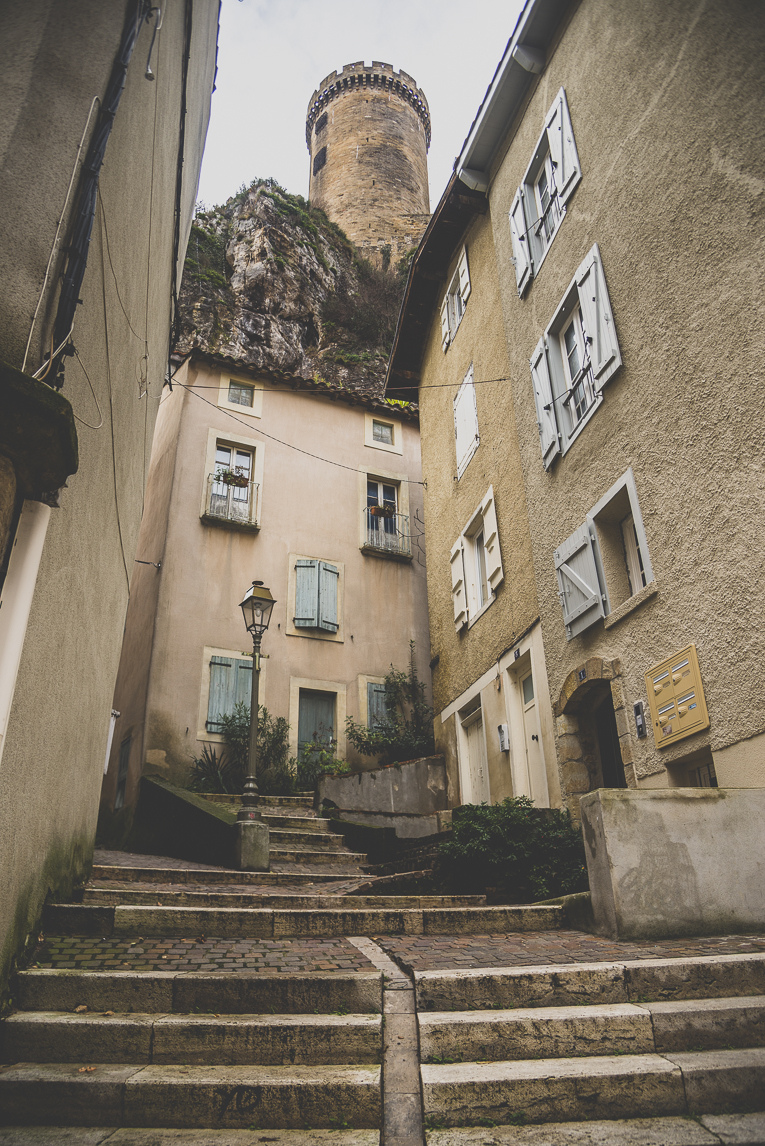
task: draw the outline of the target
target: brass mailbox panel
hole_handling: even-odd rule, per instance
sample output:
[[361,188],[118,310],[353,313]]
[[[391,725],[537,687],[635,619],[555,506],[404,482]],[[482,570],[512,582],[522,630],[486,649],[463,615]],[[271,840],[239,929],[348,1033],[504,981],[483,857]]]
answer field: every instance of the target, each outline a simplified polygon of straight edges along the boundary
[[645,675],[651,718],[656,745],[660,748],[709,727],[710,723],[700,674],[695,644],[690,644],[671,657],[653,666]]

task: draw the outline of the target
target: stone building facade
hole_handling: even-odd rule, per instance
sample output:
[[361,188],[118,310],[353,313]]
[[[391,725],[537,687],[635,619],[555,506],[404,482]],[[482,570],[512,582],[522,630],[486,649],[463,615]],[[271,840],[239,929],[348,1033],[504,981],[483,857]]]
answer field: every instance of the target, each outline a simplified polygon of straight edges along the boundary
[[[412,266],[389,369],[388,393],[410,398],[420,388],[427,522],[446,517],[473,466],[495,495],[500,543],[519,522],[530,526],[530,550],[562,799],[576,813],[581,794],[598,787],[762,786],[765,782],[765,709],[760,681],[765,592],[756,525],[763,515],[761,339],[765,235],[760,208],[765,182],[761,147],[763,101],[756,61],[765,49],[765,23],[746,2],[712,2],[692,10],[679,0],[626,8],[614,0],[528,1]],[[473,658],[471,625],[459,625],[461,589],[443,544],[438,554],[429,541],[435,694],[444,713],[465,696],[465,676],[490,671]],[[433,386],[458,385],[472,365],[476,399],[469,411],[475,447],[457,481],[445,482],[439,474],[459,466],[460,416]],[[506,346],[507,364],[500,370],[479,355],[500,334]],[[507,572],[490,606],[511,643],[516,631],[501,615]],[[523,496],[507,463],[518,457]],[[457,271],[465,261],[469,294]],[[498,283],[500,306],[491,295],[491,281]]]
[[429,218],[427,156],[431,135],[428,102],[412,77],[403,71],[396,73],[389,64],[374,61],[370,68],[359,62],[346,65],[340,73],[331,72],[310,98],[306,119],[306,142],[310,156],[309,198],[313,206],[322,208],[331,220],[337,223],[364,254],[383,265],[391,260],[395,261],[417,245]]

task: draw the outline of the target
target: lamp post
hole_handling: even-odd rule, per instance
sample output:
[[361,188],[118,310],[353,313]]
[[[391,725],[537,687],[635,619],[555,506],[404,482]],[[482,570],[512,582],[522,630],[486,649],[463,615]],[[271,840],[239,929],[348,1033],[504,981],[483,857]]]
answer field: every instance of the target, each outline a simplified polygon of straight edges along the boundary
[[237,863],[239,870],[258,871],[269,871],[269,835],[258,808],[259,797],[256,778],[259,701],[259,686],[261,647],[262,638],[269,624],[275,601],[269,589],[264,587],[262,582],[255,581],[247,592],[241,604],[245,625],[253,640],[253,665],[252,670],[250,734],[248,760],[241,805],[237,818]]

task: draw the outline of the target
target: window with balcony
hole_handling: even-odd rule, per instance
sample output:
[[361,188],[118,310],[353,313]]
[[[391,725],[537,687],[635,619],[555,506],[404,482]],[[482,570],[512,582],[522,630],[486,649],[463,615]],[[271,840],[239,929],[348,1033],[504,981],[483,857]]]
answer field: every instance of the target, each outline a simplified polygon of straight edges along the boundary
[[257,515],[259,486],[252,480],[254,467],[254,455],[253,451],[219,443],[216,448],[214,470],[207,475],[207,494],[205,518],[215,521],[257,529]]
[[366,506],[364,512],[364,539],[362,548],[365,553],[410,559],[412,554],[409,515],[399,512],[399,484],[368,476],[366,486]]

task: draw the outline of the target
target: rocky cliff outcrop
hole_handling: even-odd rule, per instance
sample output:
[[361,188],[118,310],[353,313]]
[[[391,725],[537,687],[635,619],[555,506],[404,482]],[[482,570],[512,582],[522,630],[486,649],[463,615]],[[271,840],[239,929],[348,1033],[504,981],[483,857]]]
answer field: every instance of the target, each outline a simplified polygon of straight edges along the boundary
[[192,351],[236,363],[274,378],[289,378],[381,399],[387,356],[403,291],[405,267],[381,270],[366,263],[343,233],[320,211],[311,209],[301,197],[290,195],[272,181],[256,181],[221,207],[197,214],[189,242],[180,298],[176,353],[185,355]]

